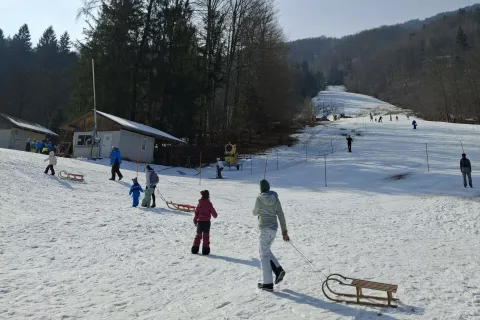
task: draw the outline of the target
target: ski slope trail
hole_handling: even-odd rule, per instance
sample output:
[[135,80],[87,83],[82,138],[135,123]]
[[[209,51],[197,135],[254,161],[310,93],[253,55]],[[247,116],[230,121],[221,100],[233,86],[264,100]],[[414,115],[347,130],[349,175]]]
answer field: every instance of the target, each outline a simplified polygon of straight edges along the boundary
[[[172,211],[159,199],[155,209],[132,208],[128,193],[132,178],[137,175],[135,164],[122,163],[123,181],[109,182],[110,170],[105,160],[96,162],[59,158],[55,170],[85,174],[85,183],[76,183],[43,174],[46,156],[0,149],[0,319],[480,319],[480,190],[463,188],[459,166],[461,142],[472,163],[474,188],[480,185],[477,174],[479,130],[476,126],[428,122],[417,119],[419,129],[415,130],[399,109],[377,100],[336,90],[321,93],[317,99],[338,99],[349,102],[350,113],[367,115],[373,108],[382,113],[399,113],[399,122],[384,116],[384,123],[371,123],[368,117],[345,119],[306,129],[297,135],[299,144],[270,152],[266,176],[282,202],[292,243],[321,271],[315,273],[292,247],[278,236],[272,249],[287,273],[284,281],[271,293],[261,292],[255,287],[261,276],[258,252],[258,226],[251,212],[259,189],[258,182],[263,178],[266,156],[257,156],[240,171],[224,170],[225,180],[215,180],[213,167],[203,171],[201,186],[194,170],[156,167],[160,178],[158,188],[165,199],[196,205],[200,190],[208,189],[219,217],[211,222],[211,256],[191,255],[190,250],[195,233],[192,214]],[[361,279],[398,284],[399,309],[374,308],[333,303],[322,296],[321,285],[324,275],[334,272]],[[345,133],[354,137],[352,153],[346,153]],[[139,169],[139,183],[145,185],[143,165]],[[425,149],[429,152],[428,168]],[[325,158],[328,173],[325,180]]]

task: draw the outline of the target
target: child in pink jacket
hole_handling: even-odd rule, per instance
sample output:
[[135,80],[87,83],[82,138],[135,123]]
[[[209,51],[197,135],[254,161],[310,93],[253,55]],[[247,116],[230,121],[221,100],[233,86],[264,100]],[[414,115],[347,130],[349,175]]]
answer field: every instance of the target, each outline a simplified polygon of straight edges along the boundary
[[202,255],[208,255],[210,252],[210,248],[209,235],[211,223],[211,216],[217,219],[217,213],[209,199],[209,190],[201,191],[202,198],[199,201],[195,211],[195,215],[193,220],[194,224],[197,228],[197,233],[191,250],[193,254],[197,254],[199,250],[200,243],[203,237]]

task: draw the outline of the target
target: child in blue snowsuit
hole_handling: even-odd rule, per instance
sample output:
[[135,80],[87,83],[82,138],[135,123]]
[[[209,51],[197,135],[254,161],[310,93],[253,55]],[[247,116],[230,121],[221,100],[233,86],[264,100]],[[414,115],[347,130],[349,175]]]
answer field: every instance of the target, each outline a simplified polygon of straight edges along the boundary
[[132,179],[132,180],[134,184],[131,186],[129,194],[130,195],[132,196],[133,202],[132,207],[137,207],[139,204],[140,193],[144,192],[143,191],[137,180],[137,178]]

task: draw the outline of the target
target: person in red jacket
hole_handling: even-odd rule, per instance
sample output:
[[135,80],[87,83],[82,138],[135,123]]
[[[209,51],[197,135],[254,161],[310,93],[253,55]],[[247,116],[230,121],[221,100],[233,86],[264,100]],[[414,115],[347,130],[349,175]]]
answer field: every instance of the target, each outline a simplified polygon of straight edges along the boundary
[[202,255],[208,255],[210,252],[210,248],[209,235],[211,223],[211,216],[217,219],[217,213],[209,199],[209,190],[201,191],[202,198],[199,201],[195,211],[195,215],[193,220],[194,224],[197,228],[197,234],[194,240],[192,248],[192,254],[196,254],[199,252],[199,248],[201,240],[203,239]]

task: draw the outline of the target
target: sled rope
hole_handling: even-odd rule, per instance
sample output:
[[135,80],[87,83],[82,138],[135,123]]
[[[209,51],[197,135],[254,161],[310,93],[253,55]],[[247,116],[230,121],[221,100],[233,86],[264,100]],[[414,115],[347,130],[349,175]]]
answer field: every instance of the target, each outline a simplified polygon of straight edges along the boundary
[[289,242],[291,245],[299,254],[307,263],[308,267],[309,266],[319,279],[322,283],[324,280],[323,278],[322,280],[318,274],[319,273],[321,273],[325,278],[326,279],[327,277],[322,271],[315,267],[311,261],[306,258],[306,257],[290,240]]

